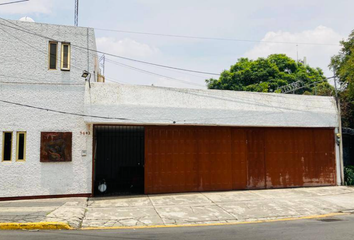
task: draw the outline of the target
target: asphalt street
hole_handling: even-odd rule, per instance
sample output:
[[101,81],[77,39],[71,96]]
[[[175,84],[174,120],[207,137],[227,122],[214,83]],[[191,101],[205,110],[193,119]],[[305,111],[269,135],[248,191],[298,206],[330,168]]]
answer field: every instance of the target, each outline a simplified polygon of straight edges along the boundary
[[192,227],[161,228],[117,230],[74,230],[36,231],[0,231],[0,240],[19,240],[23,239],[30,240],[37,240],[48,239],[53,240],[66,239],[77,240],[118,239],[193,239],[203,240],[232,239],[252,239],[256,240],[263,239],[305,239],[316,240],[333,239],[350,240],[354,239],[354,214],[320,219],[287,221],[264,223],[258,223],[235,225],[214,226]]

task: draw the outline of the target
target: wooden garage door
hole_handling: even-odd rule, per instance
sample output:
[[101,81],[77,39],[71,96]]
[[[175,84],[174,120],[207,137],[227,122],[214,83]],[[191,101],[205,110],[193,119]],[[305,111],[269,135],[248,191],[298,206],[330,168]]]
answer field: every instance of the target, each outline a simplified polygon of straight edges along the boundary
[[269,188],[292,187],[307,186],[336,185],[335,147],[334,129],[325,129],[277,128],[264,129],[266,137],[265,153],[267,178],[266,187]]
[[157,193],[246,189],[276,188],[283,187],[307,186],[335,185],[335,172],[334,129],[257,128],[208,127],[161,126],[145,126],[145,193]]
[[150,193],[198,191],[227,190],[232,189],[231,139],[231,133],[229,128],[207,127],[146,127],[145,147],[145,192]]

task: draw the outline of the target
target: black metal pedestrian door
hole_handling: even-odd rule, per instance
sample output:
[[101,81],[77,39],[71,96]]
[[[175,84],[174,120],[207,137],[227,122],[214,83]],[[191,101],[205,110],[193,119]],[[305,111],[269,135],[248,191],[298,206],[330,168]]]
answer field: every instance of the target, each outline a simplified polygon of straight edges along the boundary
[[144,127],[136,126],[94,126],[94,145],[95,149],[94,164],[94,196],[104,195],[140,194],[144,193]]

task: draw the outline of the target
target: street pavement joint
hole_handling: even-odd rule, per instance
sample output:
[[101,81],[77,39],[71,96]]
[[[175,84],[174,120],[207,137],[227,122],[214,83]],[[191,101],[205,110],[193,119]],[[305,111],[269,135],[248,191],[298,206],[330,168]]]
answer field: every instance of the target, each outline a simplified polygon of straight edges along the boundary
[[163,194],[101,198],[80,198],[10,201],[0,203],[0,223],[4,224],[9,223],[59,223],[68,224],[74,229],[118,227],[143,227],[200,224],[226,224],[253,221],[274,220],[289,218],[298,218],[323,215],[334,213],[354,213],[354,187],[336,186],[334,187],[321,187],[305,188],[258,190],[196,193]]

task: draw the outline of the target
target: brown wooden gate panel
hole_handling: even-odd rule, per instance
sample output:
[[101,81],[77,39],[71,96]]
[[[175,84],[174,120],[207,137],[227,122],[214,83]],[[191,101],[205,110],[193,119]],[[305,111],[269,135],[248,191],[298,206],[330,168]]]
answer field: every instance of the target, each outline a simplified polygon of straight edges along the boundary
[[232,189],[247,189],[248,172],[248,168],[247,155],[248,151],[247,146],[247,128],[231,128],[231,137],[232,143],[231,147],[232,171]]
[[201,191],[222,190],[232,190],[232,184],[231,144],[231,135],[230,128],[204,127],[145,127],[145,138],[146,146],[145,151],[146,155],[145,164],[145,193]]
[[310,141],[311,134],[305,129],[301,129],[271,128],[265,130],[265,134],[266,138],[265,143],[265,148],[267,172],[267,188],[292,187],[303,185],[304,162],[313,157],[307,152],[305,151],[306,139]]
[[[335,138],[333,132],[326,129],[313,129],[314,139],[315,164],[316,166],[310,177],[311,178],[310,183],[313,185],[329,185],[327,184],[335,185],[336,181],[335,151],[334,147],[335,145]],[[306,181],[305,184],[309,184]]]
[[224,190],[232,190],[232,180],[231,147],[231,133],[229,128],[213,127],[201,127],[197,129],[198,133],[196,137],[197,137],[198,141],[198,152],[199,174],[199,191]]
[[192,128],[185,128],[181,129],[173,127],[168,128],[158,127],[145,127],[145,141],[146,145],[145,152],[145,193],[150,193],[194,191],[198,191],[198,172],[197,149],[197,142],[195,136],[196,130]]
[[276,188],[306,186],[336,185],[336,179],[334,129],[280,128],[250,128],[216,127],[170,126],[145,126],[145,193],[157,193],[246,189]]
[[256,129],[251,129],[247,130],[247,150],[248,172],[248,180],[247,189],[261,189],[266,187],[265,176],[266,172],[265,157],[264,134],[264,130],[255,128]]
[[267,176],[267,188],[278,188],[289,187],[310,186],[335,185],[336,181],[335,166],[335,156],[334,129],[319,129],[289,128],[270,128],[265,130],[265,148]]

